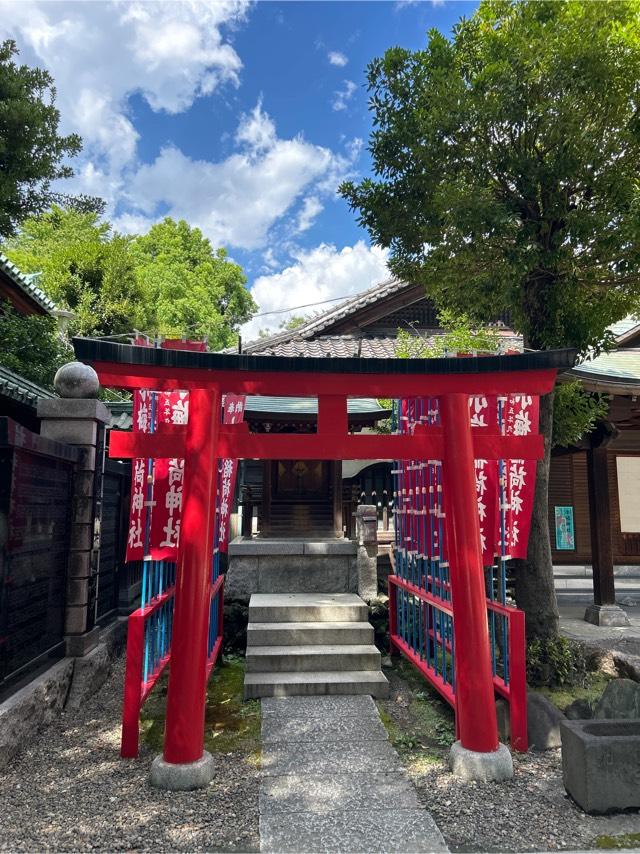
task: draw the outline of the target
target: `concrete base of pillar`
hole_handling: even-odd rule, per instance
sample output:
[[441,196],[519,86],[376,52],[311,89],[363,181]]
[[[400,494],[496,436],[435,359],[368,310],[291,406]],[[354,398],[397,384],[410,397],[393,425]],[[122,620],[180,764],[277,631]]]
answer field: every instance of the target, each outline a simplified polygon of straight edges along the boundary
[[597,626],[608,627],[620,627],[629,626],[630,622],[626,613],[621,607],[615,604],[601,605],[592,604],[587,607],[585,613],[584,620]]
[[153,760],[150,772],[150,784],[158,788],[174,791],[187,791],[206,787],[213,779],[215,768],[215,762],[210,753],[204,751],[202,757],[194,763],[176,764],[166,762],[161,754]]
[[453,774],[463,780],[485,782],[502,781],[513,778],[513,760],[510,752],[505,745],[500,744],[495,752],[483,753],[469,750],[462,747],[461,743],[457,741],[452,745],[449,757],[449,767]]
[[66,654],[69,657],[80,657],[84,656],[98,645],[100,638],[100,627],[96,626],[87,632],[65,636]]

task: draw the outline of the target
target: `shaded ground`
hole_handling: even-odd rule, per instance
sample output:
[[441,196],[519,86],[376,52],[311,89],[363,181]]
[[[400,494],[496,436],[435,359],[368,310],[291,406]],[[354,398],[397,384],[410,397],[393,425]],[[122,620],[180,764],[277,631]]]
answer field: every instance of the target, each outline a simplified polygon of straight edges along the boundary
[[[208,745],[214,749],[218,770],[214,782],[205,790],[186,793],[164,792],[148,786],[148,773],[161,729],[147,735],[151,743],[143,741],[140,759],[124,761],[119,758],[120,721],[124,664],[121,660],[109,682],[77,712],[68,712],[36,738],[33,743],[0,777],[0,851],[257,851],[259,847],[258,808],[258,760],[256,734],[260,730],[259,705],[253,704],[241,714],[229,713],[224,729],[208,727]],[[237,689],[242,663],[232,662],[221,669],[210,689],[220,715],[220,708],[239,709]],[[156,728],[162,727],[156,716]]]
[[394,660],[393,666],[384,670],[391,684],[390,699],[377,702],[392,742],[398,751],[417,789],[423,805],[432,815],[452,851],[540,851],[570,849],[637,847],[640,840],[640,814],[636,813],[605,817],[591,817],[582,812],[565,793],[562,781],[560,749],[542,753],[514,754],[515,775],[511,781],[499,784],[464,783],[450,774],[447,764],[448,749],[453,739],[453,716],[450,710],[408,664]]

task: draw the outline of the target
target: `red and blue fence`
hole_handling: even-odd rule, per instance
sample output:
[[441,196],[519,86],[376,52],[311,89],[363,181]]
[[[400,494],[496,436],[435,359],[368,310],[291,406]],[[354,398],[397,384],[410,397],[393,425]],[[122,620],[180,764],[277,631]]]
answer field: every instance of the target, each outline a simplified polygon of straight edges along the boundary
[[[175,591],[175,564],[161,561],[146,560],[143,569],[141,607],[129,616],[128,625],[123,711],[121,741],[121,756],[125,758],[136,758],[139,753],[139,727],[140,713],[143,705],[170,661]],[[220,655],[222,647],[223,621],[223,591],[224,577],[221,573],[219,555],[216,549],[212,563],[209,612],[210,616],[207,643],[207,680]]]
[[[389,576],[389,629],[391,649],[403,655],[427,680],[452,707],[456,710],[456,682],[454,620],[444,522],[442,464],[436,460],[399,462],[393,467],[395,536],[393,551],[393,574]],[[527,751],[526,652],[524,613],[508,603],[506,576],[508,535],[506,530],[508,505],[504,461],[499,461],[498,512],[500,553],[494,565],[486,568],[487,614],[494,691],[509,702],[511,747],[519,751]],[[410,432],[416,422],[437,425],[439,421],[437,401],[427,398],[395,403],[392,428],[402,433]]]

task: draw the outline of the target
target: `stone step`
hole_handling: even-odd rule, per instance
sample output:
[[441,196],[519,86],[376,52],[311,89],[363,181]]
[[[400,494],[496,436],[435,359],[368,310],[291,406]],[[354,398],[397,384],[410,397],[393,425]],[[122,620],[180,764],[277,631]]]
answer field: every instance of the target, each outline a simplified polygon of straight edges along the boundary
[[[554,576],[554,586],[557,591],[567,591],[572,590],[589,591],[593,591],[593,581],[592,577],[583,577]],[[632,577],[616,576],[614,582],[616,592],[640,591],[640,577]]]
[[377,698],[386,698],[389,692],[389,684],[382,671],[342,671],[336,672],[325,671],[321,672],[285,673],[280,672],[246,673],[244,685],[244,700],[266,697],[369,694]]
[[367,645],[311,645],[289,646],[262,646],[247,648],[246,659],[246,673],[269,672],[365,671],[379,670],[381,666],[381,654],[373,644]]
[[362,622],[368,620],[368,608],[365,602],[355,594],[344,593],[336,594],[323,593],[279,594],[261,594],[253,593],[249,605],[249,623],[328,622]]
[[374,637],[373,627],[367,622],[296,622],[274,623],[250,623],[248,627],[247,640],[248,648],[259,646],[276,646],[327,645],[372,644]]
[[[554,565],[553,572],[555,578],[585,578],[592,579],[592,569],[591,565],[575,564],[577,565]],[[640,579],[640,566],[634,565],[615,565],[613,569],[615,578],[631,578]]]

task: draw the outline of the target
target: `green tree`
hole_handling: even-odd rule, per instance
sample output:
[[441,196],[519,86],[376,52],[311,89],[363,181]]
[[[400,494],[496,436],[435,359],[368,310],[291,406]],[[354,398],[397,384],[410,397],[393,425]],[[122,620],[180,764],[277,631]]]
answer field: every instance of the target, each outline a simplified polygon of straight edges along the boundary
[[46,70],[16,64],[14,58],[18,53],[15,41],[7,40],[0,43],[0,237],[14,234],[19,223],[26,218],[47,208],[52,198],[50,183],[56,179],[70,177],[73,173],[71,167],[64,161],[64,157],[76,155],[81,149],[81,138],[75,134],[60,137],[58,130],[60,116],[55,104],[56,93],[51,76]]
[[[374,127],[369,144],[376,178],[342,185],[341,191],[375,242],[391,249],[392,272],[412,282],[422,282],[439,306],[486,320],[508,310],[529,348],[574,346],[583,353],[608,346],[608,327],[635,307],[640,289],[640,196],[638,178],[640,155],[640,8],[638,2],[522,2],[484,0],[471,18],[458,22],[450,39],[432,29],[425,50],[414,52],[394,47],[370,64],[368,72]],[[545,459],[539,464],[528,560],[516,575],[517,602],[526,612],[530,635],[554,635],[558,628],[547,514],[553,394],[541,401],[541,430],[545,437]]]
[[169,217],[153,226],[146,235],[137,237],[132,241],[131,250],[138,280],[143,291],[146,320],[140,325],[145,331],[175,337],[208,338],[209,348],[215,350],[231,345],[236,339],[238,326],[251,318],[256,308],[249,292],[245,287],[246,279],[240,266],[229,260],[225,248],[214,249],[198,228],[192,228],[183,220],[177,222]]
[[131,332],[136,325],[144,325],[146,318],[145,295],[137,277],[130,249],[131,239],[112,232],[109,223],[100,221],[98,212],[92,211],[84,212],[73,207],[65,209],[55,205],[46,213],[29,219],[24,222],[18,235],[8,241],[4,250],[10,259],[25,273],[39,273],[39,284],[58,306],[73,311],[75,315],[69,327],[71,333],[88,336]]
[[0,351],[0,364],[12,371],[46,388],[52,388],[55,372],[63,364],[73,358],[73,353],[63,337],[58,333],[56,320],[50,316],[30,315],[21,315],[5,300],[0,300],[0,340],[2,344]]

